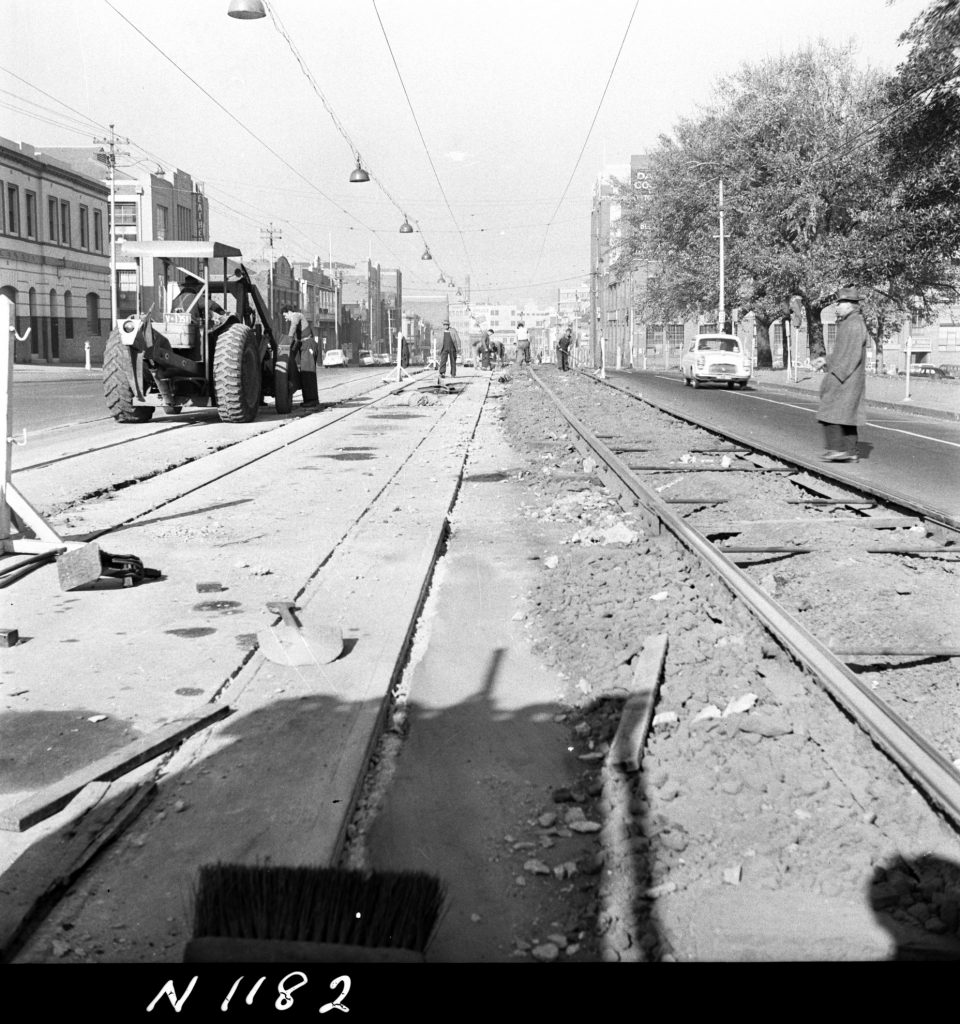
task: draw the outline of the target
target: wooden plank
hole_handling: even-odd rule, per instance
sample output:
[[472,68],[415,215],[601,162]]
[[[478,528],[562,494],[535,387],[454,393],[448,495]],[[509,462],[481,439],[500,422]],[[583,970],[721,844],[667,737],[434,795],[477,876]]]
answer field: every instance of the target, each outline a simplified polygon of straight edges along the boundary
[[805,499],[789,499],[784,503],[791,504],[796,504],[822,506],[837,506],[855,508],[873,508],[877,506],[877,501],[860,501],[832,499],[824,499],[809,498]]
[[898,547],[869,547],[865,549],[867,553],[913,554],[951,553],[960,554],[960,546],[956,545],[934,545],[936,546],[910,547],[906,546]]
[[232,710],[228,705],[220,705],[171,722],[56,782],[39,790],[28,797],[0,811],[0,829],[21,832],[56,813],[68,804],[77,793],[90,783],[112,781],[165,752],[192,734],[231,714]]
[[920,658],[933,657],[960,657],[960,647],[937,646],[915,648],[879,647],[871,649],[866,649],[862,647],[842,648],[831,648],[832,653],[845,660],[852,661],[860,658],[881,656],[888,657]]
[[682,464],[674,465],[638,465],[628,464],[630,469],[653,472],[680,472],[687,473],[691,472],[744,473],[782,473],[791,474],[797,471],[791,467],[759,467],[747,465],[739,466],[733,465],[726,467],[720,465],[712,466],[694,466]]
[[836,517],[828,519],[812,519],[808,517],[801,517],[774,519],[733,521],[721,524],[698,524],[697,528],[707,536],[712,532],[733,531],[739,532],[750,527],[774,525],[796,525],[800,524],[819,527],[829,525],[851,525],[860,526],[870,529],[887,529],[908,528],[919,521],[904,517],[855,517]]
[[156,788],[151,780],[125,779],[114,783],[93,783],[84,788],[78,823],[64,828],[55,842],[37,842],[27,849],[4,874],[4,899],[0,905],[0,962],[8,963],[52,901],[72,883],[103,848],[120,835],[139,815],[152,798]]
[[718,546],[718,550],[724,554],[735,553],[739,554],[743,553],[758,554],[787,553],[809,553],[814,549],[806,547],[754,546],[736,546],[724,547]]
[[668,640],[667,635],[659,634],[647,639],[634,667],[633,691],[624,704],[617,730],[607,757],[609,766],[620,766],[629,771],[639,770],[642,751],[651,724],[662,675]]

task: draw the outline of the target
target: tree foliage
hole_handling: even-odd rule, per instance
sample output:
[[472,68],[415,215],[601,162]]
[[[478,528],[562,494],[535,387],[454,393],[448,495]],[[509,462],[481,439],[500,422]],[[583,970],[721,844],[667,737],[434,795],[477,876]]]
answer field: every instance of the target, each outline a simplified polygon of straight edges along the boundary
[[[906,130],[907,118],[893,119],[898,94],[889,79],[857,65],[853,48],[820,42],[796,52],[745,65],[717,83],[712,103],[680,122],[650,153],[652,190],[644,201],[624,188],[622,196],[628,227],[619,252],[619,268],[648,267],[647,306],[662,320],[684,319],[717,307],[719,298],[719,181],[724,186],[726,306],[754,313],[761,327],[784,315],[792,298],[804,308],[813,354],[823,349],[820,315],[842,284],[857,284],[865,294],[864,311],[877,332],[897,326],[912,300],[950,276],[946,231],[936,219],[946,204],[957,209],[959,191],[948,198],[940,189],[947,175],[960,173],[956,164],[928,177],[924,225],[914,223],[915,204],[906,203],[908,188],[896,158],[892,124]],[[941,100],[953,117],[956,93]],[[942,0],[940,6],[956,11],[960,0]],[[939,155],[950,165],[948,149]]]

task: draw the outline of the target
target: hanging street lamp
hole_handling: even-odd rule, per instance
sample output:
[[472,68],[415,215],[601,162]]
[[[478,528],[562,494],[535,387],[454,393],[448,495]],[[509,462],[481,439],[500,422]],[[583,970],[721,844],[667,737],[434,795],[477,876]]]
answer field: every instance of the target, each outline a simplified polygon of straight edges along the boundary
[[401,233],[413,233],[413,228],[405,215],[403,224],[400,226],[399,231]]
[[432,256],[430,253],[428,248],[425,248],[424,252],[421,257],[421,260],[427,261],[428,260],[432,260]]
[[350,174],[349,181],[355,183],[359,183],[368,182],[370,179],[368,174],[362,167],[358,156],[357,165],[353,172]]
[[262,0],[230,0],[227,13],[231,17],[242,20],[250,20],[264,18],[266,13]]

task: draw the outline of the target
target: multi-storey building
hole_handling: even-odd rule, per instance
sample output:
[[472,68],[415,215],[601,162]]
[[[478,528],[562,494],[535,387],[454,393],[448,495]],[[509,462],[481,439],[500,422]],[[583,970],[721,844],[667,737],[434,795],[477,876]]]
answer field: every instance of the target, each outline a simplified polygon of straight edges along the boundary
[[78,172],[67,163],[29,145],[0,138],[0,291],[14,303],[17,331],[21,336],[30,328],[29,338],[16,342],[14,356],[18,362],[83,362],[87,353],[99,359],[109,327],[110,297],[107,228],[108,190],[101,181]]
[[[679,365],[685,341],[692,339],[699,329],[696,321],[665,323],[655,321],[646,313],[644,299],[650,267],[643,263],[636,263],[627,269],[613,270],[619,256],[624,233],[621,187],[627,183],[640,202],[651,192],[647,157],[632,154],[629,164],[609,165],[598,177],[594,188],[591,229],[590,347],[594,365],[599,365],[602,357],[607,365],[664,366]],[[716,324],[702,324],[704,330],[716,330]]]
[[380,270],[381,332],[375,343],[375,351],[388,354],[394,354],[393,345],[397,330],[401,327],[403,305],[402,282],[402,272],[397,269],[384,269]]
[[293,270],[299,280],[299,309],[310,323],[323,352],[336,346],[337,335],[336,314],[338,303],[337,283],[330,273],[324,271],[322,262],[318,257],[312,265],[298,262],[292,264]]
[[[208,201],[200,185],[187,173],[179,169],[174,170],[168,179],[166,170],[159,167],[152,171],[135,165],[123,166],[121,157],[114,174],[117,251],[117,317],[123,317],[137,311],[137,269],[135,261],[124,258],[122,241],[161,241],[165,240],[206,241],[210,239]],[[83,174],[107,184],[110,179],[109,158],[105,151],[92,147],[52,147],[47,151]],[[154,308],[153,318],[160,317],[160,287],[164,280],[165,269],[162,260],[141,260],[140,309],[144,311]],[[194,273],[198,270],[198,260],[180,260],[178,265]],[[186,275],[170,269],[171,278],[182,284]],[[229,244],[231,239],[221,239]]]
[[380,267],[368,259],[365,263],[343,270],[340,275],[341,314],[340,319],[341,348],[346,350],[348,361],[357,363],[360,349],[373,351],[376,341],[382,338],[385,329],[380,286]]

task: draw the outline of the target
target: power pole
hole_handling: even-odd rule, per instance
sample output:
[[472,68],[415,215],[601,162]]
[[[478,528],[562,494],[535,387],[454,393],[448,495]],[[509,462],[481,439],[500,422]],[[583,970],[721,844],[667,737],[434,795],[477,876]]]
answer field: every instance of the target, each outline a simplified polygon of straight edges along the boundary
[[273,327],[276,327],[274,312],[274,241],[282,238],[282,232],[273,226],[272,222],[265,228],[260,228],[261,239],[267,241],[270,249],[270,260],[268,272],[268,309]]
[[116,227],[115,212],[117,148],[117,144],[129,144],[129,138],[120,138],[115,135],[113,123],[110,123],[110,138],[97,138],[93,140],[94,144],[107,145],[109,149],[106,154],[110,173],[109,224],[110,236],[111,312],[111,330],[113,329],[118,318],[117,275],[116,256]]

